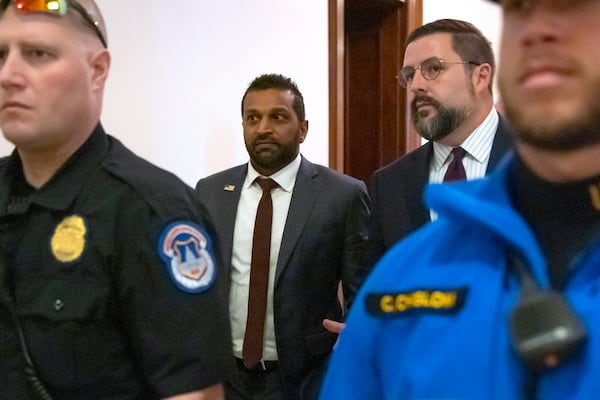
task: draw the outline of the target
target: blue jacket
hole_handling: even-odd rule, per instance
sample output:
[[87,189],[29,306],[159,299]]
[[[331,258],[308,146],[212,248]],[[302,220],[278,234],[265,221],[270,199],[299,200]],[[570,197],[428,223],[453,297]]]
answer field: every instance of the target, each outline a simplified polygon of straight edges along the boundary
[[[428,204],[440,214],[437,221],[424,227],[391,249],[378,264],[360,291],[332,357],[320,399],[522,399],[528,372],[511,343],[508,324],[509,314],[518,299],[521,286],[518,276],[507,260],[507,248],[520,254],[540,287],[548,290],[549,284],[544,257],[530,228],[511,206],[508,195],[509,161],[487,179],[447,185],[429,185],[426,196]],[[586,326],[588,337],[581,352],[558,367],[541,373],[537,387],[537,399],[596,399],[600,392],[600,243],[596,242],[574,260],[564,294]]]

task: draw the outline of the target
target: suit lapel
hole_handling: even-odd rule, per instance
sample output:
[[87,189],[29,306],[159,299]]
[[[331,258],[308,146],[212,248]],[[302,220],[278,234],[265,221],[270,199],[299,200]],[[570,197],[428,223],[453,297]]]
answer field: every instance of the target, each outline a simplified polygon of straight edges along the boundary
[[[411,191],[412,195],[408,198],[408,204],[415,205],[411,212],[407,217],[410,221],[409,233],[430,221],[430,212],[424,201],[424,192],[425,188],[429,182],[429,174],[431,161],[433,157],[433,145],[431,141],[425,144],[424,151],[419,154],[422,158],[414,164],[419,167],[414,169],[414,174],[409,175],[409,182],[406,186],[407,190]],[[404,235],[408,233],[407,231]]]
[[486,174],[493,170],[506,153],[509,151],[513,144],[513,138],[510,129],[506,120],[500,115],[498,125],[492,146],[490,154],[490,158],[487,169]]
[[216,189],[222,191],[220,198],[220,205],[214,208],[220,213],[215,219],[221,223],[221,226],[215,227],[220,234],[221,239],[219,244],[224,259],[222,260],[226,265],[227,271],[231,262],[234,230],[238,205],[243,187],[242,188],[247,172],[247,166],[241,166],[235,170],[227,177],[223,181],[219,183],[222,187]]
[[301,236],[319,194],[321,184],[318,178],[318,172],[314,166],[303,157],[296,180],[286,221],[277,264],[275,279],[275,285],[289,262],[291,255]]

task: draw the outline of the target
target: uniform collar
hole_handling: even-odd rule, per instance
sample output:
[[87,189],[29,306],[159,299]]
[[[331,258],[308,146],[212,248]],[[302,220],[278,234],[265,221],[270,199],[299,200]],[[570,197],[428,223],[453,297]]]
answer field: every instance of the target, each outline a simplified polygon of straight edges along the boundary
[[[49,209],[64,210],[70,206],[91,174],[108,150],[109,146],[108,139],[100,123],[99,123],[86,141],[65,163],[54,175],[54,176],[31,196],[29,204],[36,204]],[[4,215],[6,211],[6,206],[19,180],[23,180],[22,164],[16,149],[9,157],[1,181],[5,183],[0,189],[0,215]]]
[[523,257],[523,261],[530,266],[536,280],[541,287],[548,288],[549,282],[546,273],[546,266],[545,259],[537,240],[527,223],[514,209],[510,197],[510,172],[514,162],[514,155],[510,153],[505,156],[492,173],[482,179],[458,182],[451,185],[445,184],[428,184],[425,194],[426,204],[438,213],[438,221],[452,224],[459,230],[463,229],[475,231],[488,232],[503,242],[507,246]]

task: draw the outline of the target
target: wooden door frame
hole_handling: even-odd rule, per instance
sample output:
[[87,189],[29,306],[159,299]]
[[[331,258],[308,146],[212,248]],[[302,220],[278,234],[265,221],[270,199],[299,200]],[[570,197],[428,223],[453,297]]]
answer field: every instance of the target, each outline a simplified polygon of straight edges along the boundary
[[[329,154],[329,167],[344,173],[344,149],[345,135],[344,131],[345,119],[345,104],[344,100],[345,86],[345,55],[344,0],[328,0],[329,36]],[[405,3],[408,33],[422,24],[423,6],[423,0],[397,0]],[[406,130],[405,141],[406,149],[411,150],[421,145],[421,138],[414,132],[409,116],[409,103],[406,102],[405,122]]]

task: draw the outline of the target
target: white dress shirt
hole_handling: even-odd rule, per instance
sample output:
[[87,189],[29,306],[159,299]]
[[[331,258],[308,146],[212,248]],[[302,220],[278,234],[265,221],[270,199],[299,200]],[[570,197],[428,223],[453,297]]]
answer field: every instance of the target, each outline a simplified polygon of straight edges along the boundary
[[[492,108],[489,114],[484,120],[466,139],[461,146],[466,152],[463,162],[467,180],[471,180],[484,177],[486,172],[496,131],[499,123],[499,117],[496,110]],[[430,166],[429,179],[429,183],[441,183],[452,159],[451,151],[453,147],[434,142],[433,145],[433,155]],[[431,212],[431,219],[435,220],[438,216],[433,212]]]
[[[230,306],[230,315],[232,328],[233,352],[236,357],[242,358],[243,342],[247,318],[251,260],[253,233],[258,203],[262,195],[262,190],[255,180],[260,175],[249,161],[247,175],[243,185],[237,211],[234,230],[231,265]],[[278,360],[275,338],[273,311],[273,295],[275,272],[282,238],[297,174],[301,163],[301,158],[299,154],[296,159],[281,170],[270,176],[280,186],[272,190],[271,194],[273,206],[273,221],[271,237],[270,263],[265,330],[263,345],[263,360]]]

